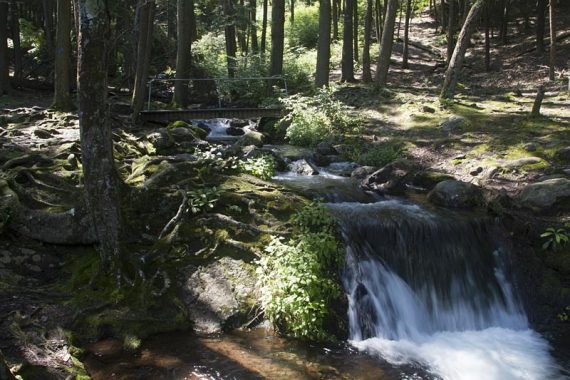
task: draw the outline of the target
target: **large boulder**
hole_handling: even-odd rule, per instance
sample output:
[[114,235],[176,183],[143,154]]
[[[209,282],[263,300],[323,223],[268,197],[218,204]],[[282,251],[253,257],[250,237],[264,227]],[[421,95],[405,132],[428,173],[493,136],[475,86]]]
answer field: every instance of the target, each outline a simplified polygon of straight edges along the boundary
[[265,137],[262,133],[255,131],[249,130],[242,136],[237,140],[234,146],[241,148],[246,146],[253,145],[258,147],[262,147],[265,141]]
[[521,192],[518,197],[519,206],[541,212],[550,211],[553,207],[566,208],[570,208],[570,180],[563,178],[554,178],[527,185]]
[[468,128],[471,124],[469,120],[461,116],[454,115],[449,118],[440,124],[440,128],[445,132],[450,133],[454,133],[466,128]]
[[308,161],[304,159],[300,159],[300,160],[295,161],[290,164],[290,170],[296,174],[304,176],[317,175],[319,174],[317,167]]
[[446,181],[439,182],[428,195],[428,200],[437,205],[450,208],[470,208],[482,205],[484,200],[482,190],[478,187],[470,183],[454,180],[444,180]]
[[187,308],[189,316],[193,323],[195,331],[201,334],[213,334],[239,327],[252,319],[256,310],[259,297],[259,290],[256,285],[257,280],[254,267],[250,264],[224,256],[218,261],[203,267],[191,268],[192,273],[186,281],[183,288],[183,300]]
[[417,169],[416,165],[409,161],[405,160],[397,160],[387,165],[371,174],[362,181],[362,186],[367,189],[374,190],[382,193],[393,194],[400,194],[404,192],[406,188],[406,183]]
[[435,171],[431,170],[425,170],[416,174],[413,179],[412,184],[414,186],[422,189],[429,190],[433,189],[437,184],[446,180],[452,180],[455,178],[445,173]]

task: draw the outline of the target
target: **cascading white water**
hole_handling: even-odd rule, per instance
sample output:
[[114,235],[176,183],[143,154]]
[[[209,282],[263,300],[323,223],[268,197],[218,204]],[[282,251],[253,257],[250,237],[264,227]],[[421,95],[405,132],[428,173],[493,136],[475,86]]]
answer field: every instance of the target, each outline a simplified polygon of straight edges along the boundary
[[406,204],[395,199],[371,204],[341,203],[327,205],[340,221],[346,245],[346,262],[343,280],[349,303],[348,311],[351,343],[360,350],[379,355],[392,364],[419,366],[438,378],[499,380],[518,379],[549,379],[564,378],[549,353],[549,345],[540,335],[529,328],[525,313],[507,277],[503,248],[497,243],[493,233],[482,220],[462,219],[455,215],[436,215],[416,205]]

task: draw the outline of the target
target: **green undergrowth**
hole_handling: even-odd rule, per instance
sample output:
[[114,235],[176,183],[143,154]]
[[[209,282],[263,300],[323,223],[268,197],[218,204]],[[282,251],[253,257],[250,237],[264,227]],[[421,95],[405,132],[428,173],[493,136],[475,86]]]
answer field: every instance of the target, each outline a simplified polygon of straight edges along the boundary
[[288,239],[273,237],[262,257],[257,261],[262,306],[267,318],[282,334],[305,340],[328,340],[335,339],[329,327],[334,315],[334,303],[338,301],[342,294],[338,279],[338,272],[342,257],[340,244],[337,238],[335,221],[322,204],[313,202],[301,210],[294,219],[294,235]]

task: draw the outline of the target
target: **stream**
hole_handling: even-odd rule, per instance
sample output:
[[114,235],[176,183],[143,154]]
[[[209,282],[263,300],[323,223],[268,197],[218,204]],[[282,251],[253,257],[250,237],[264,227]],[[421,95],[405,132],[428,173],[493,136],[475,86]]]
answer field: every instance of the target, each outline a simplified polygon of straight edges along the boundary
[[510,245],[500,228],[488,217],[444,210],[408,200],[363,192],[355,181],[320,168],[320,175],[303,176],[281,172],[272,180],[292,189],[323,200],[339,222],[346,249],[342,281],[348,299],[349,341],[335,346],[317,346],[276,337],[262,327],[251,330],[239,330],[216,337],[198,337],[189,332],[157,335],[143,342],[139,355],[121,351],[119,341],[100,341],[92,347],[86,363],[93,379],[343,379],[444,379],[455,380],[564,379],[568,377],[552,357],[549,343],[530,327],[524,309],[510,278],[509,263]]

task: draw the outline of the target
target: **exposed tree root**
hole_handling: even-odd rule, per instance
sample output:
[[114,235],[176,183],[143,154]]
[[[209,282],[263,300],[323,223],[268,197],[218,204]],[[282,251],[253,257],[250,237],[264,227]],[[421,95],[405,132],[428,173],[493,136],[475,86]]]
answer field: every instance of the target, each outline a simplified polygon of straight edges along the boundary
[[255,226],[238,221],[226,215],[221,214],[217,213],[212,213],[214,214],[209,214],[205,217],[199,220],[207,223],[211,223],[223,226],[230,225],[240,229],[249,234],[254,236],[260,233],[284,235],[288,235],[288,233],[279,231],[273,230],[262,229]]

